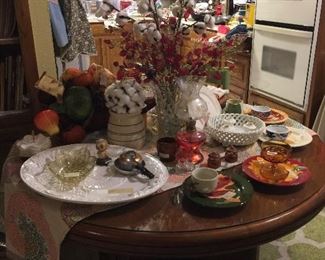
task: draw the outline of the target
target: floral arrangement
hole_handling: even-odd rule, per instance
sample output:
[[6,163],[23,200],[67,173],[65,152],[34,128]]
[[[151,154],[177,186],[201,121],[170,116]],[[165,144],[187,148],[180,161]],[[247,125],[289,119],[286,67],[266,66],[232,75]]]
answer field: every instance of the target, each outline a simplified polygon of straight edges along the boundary
[[[235,53],[239,46],[246,38],[247,34],[238,34],[215,41],[210,42],[206,30],[215,26],[215,17],[207,13],[202,22],[188,22],[188,18],[194,11],[195,0],[137,0],[137,4],[139,13],[144,17],[136,22],[123,10],[116,14],[116,23],[122,28],[121,41],[106,41],[110,48],[118,47],[121,49],[120,54],[123,58],[123,62],[114,61],[114,66],[118,67],[117,79],[121,80],[128,77],[133,77],[137,82],[149,81],[153,87],[153,91],[157,102],[156,109],[159,133],[160,136],[173,136],[182,123],[176,115],[176,105],[181,97],[180,89],[177,85],[179,77],[186,77],[189,82],[211,74],[218,80],[222,79],[220,71],[226,66],[226,58]],[[191,34],[196,35],[193,48],[186,51],[184,47],[185,41],[192,38]],[[109,0],[105,0],[106,9],[110,12],[114,9]]]
[[[238,47],[246,38],[246,34],[238,34],[226,39],[221,39],[216,42],[209,42],[206,32],[207,28],[213,28],[215,23],[215,17],[209,14],[205,14],[204,22],[186,22],[189,15],[194,12],[193,8],[195,4],[195,0],[178,0],[174,2],[170,0],[137,0],[138,11],[145,17],[141,20],[133,23],[133,27],[131,30],[125,25],[132,20],[124,11],[119,12],[116,17],[116,21],[123,29],[121,42],[116,42],[106,41],[112,49],[118,45],[121,49],[120,55],[125,58],[122,64],[116,61],[114,65],[120,68],[116,78],[121,79],[127,76],[132,76],[140,82],[142,78],[141,75],[145,74],[147,78],[165,86],[173,84],[175,79],[181,76],[205,76],[212,71],[215,71],[215,78],[219,80],[221,76],[218,70],[224,67],[226,58],[234,53]],[[198,36],[194,48],[188,52],[182,51],[184,44],[184,40],[191,32],[191,28]],[[130,75],[130,68],[132,72]]]

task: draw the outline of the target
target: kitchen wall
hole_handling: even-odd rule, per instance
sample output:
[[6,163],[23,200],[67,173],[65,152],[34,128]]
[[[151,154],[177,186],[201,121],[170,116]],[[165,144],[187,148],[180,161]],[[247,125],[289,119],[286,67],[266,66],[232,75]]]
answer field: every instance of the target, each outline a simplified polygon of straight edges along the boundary
[[57,77],[56,66],[54,56],[54,50],[52,36],[50,21],[48,6],[48,0],[29,0],[29,6],[32,26],[33,36],[35,47],[36,57],[38,70],[38,74],[41,75],[45,70],[49,76]]

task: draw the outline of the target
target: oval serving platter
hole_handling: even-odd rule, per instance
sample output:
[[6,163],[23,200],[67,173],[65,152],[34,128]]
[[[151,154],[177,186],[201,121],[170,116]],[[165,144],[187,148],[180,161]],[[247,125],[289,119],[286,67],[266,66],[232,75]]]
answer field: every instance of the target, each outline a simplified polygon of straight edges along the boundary
[[[20,174],[22,179],[30,188],[44,196],[54,199],[67,202],[83,204],[112,204],[130,202],[151,195],[163,186],[167,181],[169,174],[167,168],[157,159],[151,155],[146,153],[140,154],[143,156],[147,169],[154,173],[155,177],[149,180],[147,177],[140,175],[132,176],[128,176],[118,173],[114,168],[113,161],[106,167],[96,165],[91,171],[87,177],[72,186],[61,181],[46,167],[46,159],[53,160],[59,152],[86,147],[92,156],[96,156],[96,151],[95,144],[75,144],[52,148],[37,154],[25,161],[21,168]],[[120,146],[110,145],[108,149],[109,154],[113,159],[118,157],[120,153],[131,149]]]

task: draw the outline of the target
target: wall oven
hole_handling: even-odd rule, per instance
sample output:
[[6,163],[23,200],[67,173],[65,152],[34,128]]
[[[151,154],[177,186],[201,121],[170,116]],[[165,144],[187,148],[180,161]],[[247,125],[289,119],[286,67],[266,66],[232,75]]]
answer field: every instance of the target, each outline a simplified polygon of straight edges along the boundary
[[314,57],[314,53],[316,44],[315,40],[318,26],[317,22],[319,18],[317,10],[322,4],[316,0],[257,0],[256,7],[256,22],[254,26],[253,43],[251,62],[250,81],[250,89],[282,101],[286,103],[302,110],[306,110],[308,99],[308,95]]
[[287,101],[288,102],[302,107],[304,106],[307,77],[311,55],[311,46],[313,33],[308,31],[301,31],[284,28],[255,24],[254,29],[254,37],[251,64],[250,88],[256,89]]

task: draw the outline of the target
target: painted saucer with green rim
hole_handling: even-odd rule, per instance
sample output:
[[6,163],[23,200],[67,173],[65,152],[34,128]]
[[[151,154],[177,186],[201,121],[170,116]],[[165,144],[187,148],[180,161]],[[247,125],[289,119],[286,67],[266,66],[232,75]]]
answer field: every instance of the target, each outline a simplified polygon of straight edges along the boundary
[[[219,194],[213,198],[212,198],[214,194],[202,194],[195,191],[191,178],[186,179],[183,184],[184,195],[191,201],[195,203],[205,207],[218,208],[230,208],[242,206],[246,204],[251,198],[253,192],[253,188],[250,182],[244,177],[239,175],[235,175],[228,178],[231,182],[222,187],[218,184],[215,194]],[[227,193],[222,194],[217,190],[219,185],[220,191],[223,191],[225,186],[227,189]],[[229,177],[221,174],[220,175],[224,177]]]

